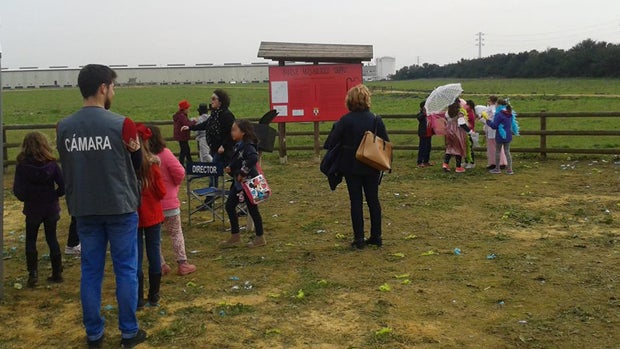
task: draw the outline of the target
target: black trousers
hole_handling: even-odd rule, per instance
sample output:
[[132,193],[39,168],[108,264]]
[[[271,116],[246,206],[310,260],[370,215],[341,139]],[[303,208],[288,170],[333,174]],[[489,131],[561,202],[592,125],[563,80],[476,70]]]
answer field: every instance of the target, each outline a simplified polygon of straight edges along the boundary
[[[462,165],[462,157],[459,155],[455,155],[456,165],[456,167],[461,167]],[[450,160],[451,160],[452,156],[451,154],[445,154],[444,163],[449,164]]]
[[191,153],[191,152],[188,141],[178,141],[179,143],[180,150],[179,159],[180,163],[185,167],[188,163],[192,162]]
[[[236,192],[235,183],[233,182],[230,189],[230,193],[227,199],[225,207],[227,213],[231,224],[231,233],[235,234],[239,233],[239,221],[236,208],[239,203],[239,199],[238,192]],[[244,197],[244,201],[248,209],[250,215],[254,223],[255,228],[257,236],[262,236],[264,232],[262,218],[259,211],[258,206],[250,203],[245,192],[242,192]]]
[[59,219],[59,215],[53,215],[42,218],[35,218],[26,216],[26,253],[37,253],[36,243],[39,229],[41,224],[43,223],[46,241],[50,251],[50,256],[56,256],[61,254],[59,244],[57,240],[57,222]]
[[80,242],[79,237],[77,231],[77,223],[75,217],[72,216],[68,234],[67,245],[69,247],[73,247],[78,246]]
[[355,241],[359,242],[364,240],[363,197],[365,195],[370,214],[370,224],[371,222],[370,238],[380,240],[381,238],[381,208],[378,196],[378,190],[380,174],[374,175],[345,175],[350,201],[351,218]]
[[419,148],[418,153],[417,164],[429,163],[430,161],[430,155],[432,143],[431,142],[431,137],[419,137]]

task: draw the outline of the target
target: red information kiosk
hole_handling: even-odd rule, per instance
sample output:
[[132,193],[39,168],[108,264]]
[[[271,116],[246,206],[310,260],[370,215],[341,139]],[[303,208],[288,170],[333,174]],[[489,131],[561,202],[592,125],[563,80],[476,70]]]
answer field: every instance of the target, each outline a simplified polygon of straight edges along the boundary
[[344,102],[347,91],[352,87],[362,83],[362,62],[371,60],[373,56],[372,45],[305,44],[295,43],[262,42],[259,50],[258,57],[278,61],[280,65],[269,67],[270,101],[271,109],[278,110],[278,116],[272,121],[278,123],[280,161],[285,164],[287,159],[286,148],[286,123],[293,122],[314,122],[314,143],[315,153],[318,157],[320,153],[319,130],[319,121],[336,121],[347,112]]

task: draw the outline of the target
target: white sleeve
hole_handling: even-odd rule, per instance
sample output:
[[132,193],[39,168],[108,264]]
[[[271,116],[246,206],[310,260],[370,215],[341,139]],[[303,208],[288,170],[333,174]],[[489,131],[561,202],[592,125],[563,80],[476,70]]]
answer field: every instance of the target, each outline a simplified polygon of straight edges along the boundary
[[462,117],[459,117],[457,121],[459,126],[461,126],[467,124],[467,123],[464,117],[460,116]]

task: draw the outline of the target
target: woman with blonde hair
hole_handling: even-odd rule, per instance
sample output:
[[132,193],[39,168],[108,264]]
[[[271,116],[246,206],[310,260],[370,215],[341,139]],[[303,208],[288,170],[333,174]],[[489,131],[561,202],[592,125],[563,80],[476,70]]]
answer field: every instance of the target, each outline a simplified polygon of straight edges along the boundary
[[[347,185],[350,201],[351,218],[354,236],[351,246],[357,249],[362,249],[367,245],[382,246],[381,215],[381,209],[378,194],[378,188],[381,178],[381,172],[358,161],[355,156],[356,151],[366,131],[372,131],[384,140],[389,141],[385,125],[381,119],[370,111],[371,103],[371,93],[367,87],[361,84],[349,89],[345,101],[347,107],[350,112],[344,115],[335,125],[330,135],[330,145],[340,144],[341,150],[338,166],[338,170],[344,177]],[[364,229],[363,206],[364,194],[369,209],[371,226],[369,239],[365,240]]]

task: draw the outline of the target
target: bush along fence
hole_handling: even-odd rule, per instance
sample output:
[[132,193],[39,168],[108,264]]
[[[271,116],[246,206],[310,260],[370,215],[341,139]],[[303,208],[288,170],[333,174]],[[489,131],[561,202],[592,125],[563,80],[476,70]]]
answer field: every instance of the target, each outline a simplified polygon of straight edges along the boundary
[[[538,129],[522,129],[520,133],[523,136],[537,136],[539,140],[537,147],[511,147],[511,152],[518,153],[537,153],[544,159],[549,154],[579,154],[620,155],[620,145],[614,144],[608,148],[593,147],[589,148],[548,147],[547,142],[551,137],[615,137],[620,136],[620,112],[593,112],[561,113],[541,112],[539,113],[522,113],[518,115],[518,119],[539,119]],[[321,136],[327,136],[328,131],[321,131],[318,123],[314,123],[313,131],[286,131],[286,124],[271,125],[278,128],[278,140],[275,149],[279,154],[281,160],[285,162],[288,151],[312,151],[318,157],[322,149]],[[569,120],[574,118],[588,119],[599,118],[611,118],[618,122],[619,127],[615,127],[607,130],[597,130],[593,129],[581,130],[554,130],[547,127],[548,119],[562,119]],[[8,138],[16,141],[16,137],[10,137],[9,132],[23,132],[31,130],[50,130],[55,128],[56,124],[29,124],[27,125],[3,125],[2,129],[4,142],[3,146],[4,166],[15,165],[15,158],[9,158],[9,149],[21,147],[21,142],[7,142]],[[417,120],[411,129],[389,129],[390,136],[407,135],[415,137],[416,142],[404,142],[394,141],[394,150],[417,150]],[[302,137],[313,137],[312,145],[287,146],[287,138]],[[387,124],[392,120],[415,120],[415,115],[381,115]],[[167,127],[172,125],[172,121],[150,121],[146,123]],[[442,150],[444,147],[433,147],[433,150]],[[478,147],[475,151],[484,151],[484,148]],[[167,138],[166,141],[172,141],[172,138]],[[252,121],[257,121],[256,117]]]

